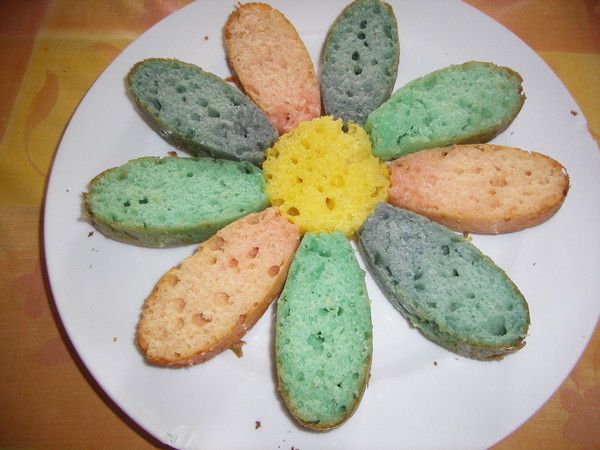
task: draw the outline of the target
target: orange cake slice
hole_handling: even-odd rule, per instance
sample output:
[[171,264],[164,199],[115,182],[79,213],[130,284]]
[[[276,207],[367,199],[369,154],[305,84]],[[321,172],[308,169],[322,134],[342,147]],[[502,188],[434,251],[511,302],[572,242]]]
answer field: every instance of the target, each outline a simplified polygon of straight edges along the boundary
[[561,207],[569,188],[569,175],[560,163],[542,154],[505,146],[489,144],[457,145],[420,151],[398,159],[391,164],[391,184],[389,202],[396,206],[414,211],[457,231],[491,234],[512,232],[536,225],[550,218]]
[[320,116],[321,102],[318,82],[312,61],[296,29],[281,12],[264,3],[248,3],[242,5],[231,14],[224,28],[224,40],[228,59],[238,81],[246,93],[265,113],[280,134],[290,131],[300,122]]
[[251,214],[230,224],[199,246],[195,253],[184,260],[180,265],[169,270],[159,281],[145,302],[137,331],[138,344],[148,361],[153,364],[168,366],[187,366],[202,362],[232,346],[257,322],[283,287],[289,266],[299,243],[299,228],[290,223],[274,208],[268,208],[262,212]]

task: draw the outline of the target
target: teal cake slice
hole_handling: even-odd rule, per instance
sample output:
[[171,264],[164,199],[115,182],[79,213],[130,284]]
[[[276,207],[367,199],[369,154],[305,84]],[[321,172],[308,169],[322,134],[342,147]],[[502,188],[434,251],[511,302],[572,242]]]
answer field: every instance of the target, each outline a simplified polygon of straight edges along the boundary
[[83,194],[85,212],[90,221],[103,233],[111,238],[136,245],[150,247],[161,247],[183,245],[201,242],[211,236],[224,226],[247,214],[265,209],[268,205],[262,171],[250,163],[208,158],[154,157],[142,157],[128,162],[122,166],[104,171],[90,182],[88,192]]
[[442,226],[412,212],[380,202],[359,233],[358,243],[374,278],[392,304],[416,327],[428,338],[454,352],[472,358],[485,360],[498,359],[523,347],[530,320],[528,305],[516,286],[494,262],[461,236]]
[[369,378],[372,354],[372,329],[370,307],[363,272],[359,266],[352,247],[342,232],[330,234],[306,233],[291,265],[286,284],[277,305],[275,352],[278,388],[290,413],[304,426],[316,430],[326,430],[337,427],[350,417],[357,408]]
[[489,141],[508,127],[520,111],[525,99],[523,92],[521,76],[509,68],[483,62],[472,61],[459,65],[453,65],[439,70],[412,81],[399,89],[383,104],[369,115],[365,127],[371,137],[374,154],[383,160],[391,160],[422,149],[445,146],[453,144],[482,143]]
[[262,111],[245,95],[238,89],[212,73],[206,72],[197,66],[172,59],[150,58],[137,63],[128,74],[127,81],[128,90],[147,122],[163,137],[171,143],[195,156],[207,156],[250,162],[259,166],[264,159],[264,152],[277,138],[278,134]]
[[381,0],[356,0],[345,8],[330,28],[324,47],[320,80],[325,114],[363,125],[369,114],[390,97],[396,80],[399,57],[399,43],[396,19],[392,7]]

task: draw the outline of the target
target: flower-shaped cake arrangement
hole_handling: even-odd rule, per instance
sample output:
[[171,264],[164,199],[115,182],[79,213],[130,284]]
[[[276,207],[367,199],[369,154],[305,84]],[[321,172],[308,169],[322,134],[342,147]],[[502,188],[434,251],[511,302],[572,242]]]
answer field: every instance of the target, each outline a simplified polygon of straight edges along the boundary
[[[226,56],[239,87],[194,65],[173,59],[151,58],[136,63],[126,78],[130,97],[150,126],[175,146],[192,156],[142,157],[96,175],[84,196],[84,207],[90,221],[108,237],[134,245],[157,247],[199,244],[195,252],[160,278],[144,303],[137,329],[137,343],[148,364],[183,367],[201,363],[236,345],[277,298],[274,352],[277,386],[286,407],[302,426],[324,431],[341,425],[358,407],[370,375],[373,341],[370,299],[358,258],[362,258],[384,295],[422,335],[453,352],[481,360],[500,359],[524,346],[530,320],[527,302],[509,277],[460,233],[511,233],[549,219],[560,207],[569,189],[569,178],[561,164],[539,153],[485,143],[506,129],[517,116],[525,100],[520,75],[509,68],[478,61],[461,62],[420,77],[393,92],[398,70],[400,44],[393,8],[379,0],[356,0],[344,9],[330,28],[317,72],[295,28],[282,13],[263,3],[238,4],[223,27]],[[356,240],[359,253],[355,254],[350,240]]]

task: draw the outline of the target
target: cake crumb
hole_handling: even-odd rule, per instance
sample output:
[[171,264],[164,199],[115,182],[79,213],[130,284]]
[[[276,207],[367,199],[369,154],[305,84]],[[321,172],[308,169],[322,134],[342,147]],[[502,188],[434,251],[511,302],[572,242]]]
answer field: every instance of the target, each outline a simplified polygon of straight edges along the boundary
[[472,239],[468,232],[467,231],[463,231],[462,235],[464,239],[466,239],[468,241],[472,241]]
[[235,76],[231,75],[231,76],[225,78],[224,81],[232,83],[236,83],[237,85],[238,81],[237,78]]
[[202,39],[206,41],[207,40],[209,39],[208,35],[204,35]]
[[259,429],[261,426],[261,422],[257,420],[256,422],[255,420],[255,429]]
[[117,340],[118,340],[116,336],[115,335],[112,339],[113,342],[117,342]]
[[174,151],[168,151],[167,154],[169,156],[176,157],[177,155],[178,154]]
[[89,237],[93,236],[94,232],[95,231],[90,231],[87,236]]
[[437,361],[434,361],[433,364],[435,366],[439,365],[438,364]]
[[571,109],[570,113],[572,116],[576,116],[578,113],[576,111],[572,110]]
[[240,341],[231,346],[230,349],[235,355],[239,358],[243,357],[243,351],[242,347],[246,342],[242,340],[240,340]]

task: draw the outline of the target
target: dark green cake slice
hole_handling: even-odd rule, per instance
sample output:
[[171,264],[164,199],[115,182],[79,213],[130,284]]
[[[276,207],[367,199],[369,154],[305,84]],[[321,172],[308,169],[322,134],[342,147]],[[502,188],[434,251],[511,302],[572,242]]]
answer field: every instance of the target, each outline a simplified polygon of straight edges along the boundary
[[529,313],[527,303],[518,289],[506,274],[472,244],[456,233],[422,216],[381,202],[368,218],[359,234],[358,243],[375,279],[393,305],[416,327],[427,337],[452,351],[462,355],[478,359],[497,359],[524,346],[529,323]]
[[399,56],[399,43],[396,19],[392,7],[381,0],[356,0],[345,8],[330,29],[324,47],[320,79],[323,102],[326,114],[362,125],[372,111],[389,98],[396,80]]

